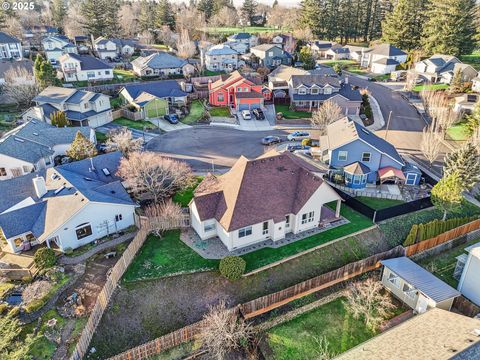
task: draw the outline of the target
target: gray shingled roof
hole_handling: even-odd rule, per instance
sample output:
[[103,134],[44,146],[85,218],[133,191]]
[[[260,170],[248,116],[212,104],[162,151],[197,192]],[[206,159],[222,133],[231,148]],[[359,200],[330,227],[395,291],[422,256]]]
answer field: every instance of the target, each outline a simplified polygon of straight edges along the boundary
[[461,293],[444,282],[422,267],[406,257],[392,258],[394,259],[381,260],[381,264],[389,269],[422,293],[436,302],[439,302],[456,297],[461,295]]
[[95,57],[88,55],[80,55],[73,53],[67,53],[69,54],[64,54],[60,59],[60,63],[64,59],[68,59],[66,58],[70,57],[79,61],[80,61],[80,66],[81,70],[95,70],[112,69],[113,67],[112,66],[105,63],[99,59]]
[[38,102],[44,102],[58,104],[62,103],[68,99],[75,94],[78,90],[74,89],[61,87],[49,86],[40,93],[35,97],[34,96],[33,101]]
[[212,47],[206,52],[206,55],[238,55],[238,52],[233,49],[229,46],[224,44],[220,44]]
[[142,68],[149,67],[153,69],[161,69],[180,68],[184,66],[187,62],[183,59],[178,58],[168,53],[164,52],[158,52],[145,57],[140,57],[131,62],[132,64],[138,66]]
[[292,75],[291,78],[292,86],[295,88],[301,85],[306,85],[304,86],[310,87],[314,85],[317,85],[322,87],[328,84],[329,85],[335,88],[340,88],[340,84],[339,79],[321,74],[307,74],[305,75]]
[[405,52],[398,48],[392,45],[388,44],[380,44],[380,45],[373,47],[372,51],[370,51],[374,54],[388,56],[398,56],[407,55]]
[[3,32],[0,32],[0,43],[4,44],[15,43],[20,43],[20,41],[18,39]]

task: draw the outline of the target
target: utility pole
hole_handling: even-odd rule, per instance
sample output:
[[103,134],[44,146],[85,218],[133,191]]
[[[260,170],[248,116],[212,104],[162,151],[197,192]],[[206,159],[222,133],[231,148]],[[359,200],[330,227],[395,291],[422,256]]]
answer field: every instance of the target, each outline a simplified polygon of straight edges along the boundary
[[385,135],[384,139],[387,140],[388,133],[391,119],[392,111],[391,112],[390,110],[389,115],[387,122]]

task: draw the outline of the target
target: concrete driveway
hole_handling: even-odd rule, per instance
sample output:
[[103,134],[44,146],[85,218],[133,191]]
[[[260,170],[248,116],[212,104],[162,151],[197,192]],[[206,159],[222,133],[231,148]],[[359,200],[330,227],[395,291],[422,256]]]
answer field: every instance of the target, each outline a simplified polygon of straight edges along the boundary
[[150,122],[155,125],[159,127],[162,131],[168,132],[181,129],[188,128],[191,126],[184,124],[180,122],[176,124],[172,124],[166,120],[162,118],[157,118],[155,119],[150,119]]
[[240,111],[237,114],[239,122],[239,127],[241,130],[248,131],[267,131],[272,129],[272,127],[269,122],[267,116],[266,111],[264,111],[265,115],[266,115],[264,120],[257,120],[252,112],[250,111],[251,115],[251,119],[249,120],[245,120]]
[[[139,130],[131,128],[128,129],[132,132],[133,139],[142,138],[143,138],[146,143],[159,136],[160,134],[155,133],[151,132],[146,132]],[[108,134],[109,131],[123,128],[123,126],[112,123],[109,123],[95,129],[95,130],[105,134]]]

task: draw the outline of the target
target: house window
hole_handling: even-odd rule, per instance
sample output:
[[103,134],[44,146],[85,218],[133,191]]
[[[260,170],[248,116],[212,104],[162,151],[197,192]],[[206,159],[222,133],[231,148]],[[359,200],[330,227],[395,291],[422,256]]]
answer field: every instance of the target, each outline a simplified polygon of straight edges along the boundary
[[123,218],[122,214],[117,214],[119,215],[115,215],[115,222],[119,222],[119,221],[123,220]]
[[92,229],[90,224],[89,223],[85,223],[77,226],[75,232],[76,230],[76,235],[78,240],[89,236],[92,235]]
[[101,71],[98,71],[98,75],[100,76],[101,75]]
[[87,109],[88,107],[88,103],[84,103],[84,109]]
[[252,234],[252,227],[251,226],[243,228],[238,231],[238,237],[240,238],[248,236]]
[[324,94],[332,94],[332,89],[328,87],[324,89]]
[[405,283],[403,287],[403,292],[409,297],[413,299],[414,297],[415,299],[416,292],[414,288],[408,284]]
[[371,153],[367,152],[363,152],[362,155],[362,162],[370,162],[371,158]]
[[290,215],[286,215],[285,218],[286,224],[286,228],[289,228],[290,226]]
[[246,92],[248,92],[249,91],[247,87],[245,87],[243,91]]
[[242,92],[242,88],[240,87],[238,87],[237,90],[237,92]]
[[216,229],[216,227],[215,223],[211,223],[213,224],[204,225],[204,232],[208,232],[212,231]]
[[306,224],[307,222],[307,214],[305,213],[306,214],[302,214],[301,224]]
[[108,70],[106,70],[105,73],[106,75],[110,75],[110,71]]
[[[24,173],[28,173],[32,171],[31,170],[30,166],[24,166],[26,165],[22,166],[22,168]],[[0,176],[2,176],[1,173]]]
[[222,102],[224,101],[224,95],[223,93],[219,93],[217,96],[217,101]]
[[399,288],[400,286],[400,277],[393,273],[390,273],[388,279],[388,281],[392,283],[395,287]]
[[365,184],[367,180],[367,175],[362,175],[362,184]]
[[44,158],[46,166],[51,165],[51,161],[50,157],[46,157]]
[[317,88],[312,88],[311,90],[311,94],[318,94],[319,93],[319,89]]
[[308,222],[313,222],[314,220],[314,212],[312,211],[313,212],[309,212],[308,217]]
[[93,72],[87,72],[87,78],[94,78],[95,77],[95,73]]
[[268,226],[268,221],[264,222],[263,221],[263,225],[262,234],[264,235],[268,234],[269,231]]
[[6,168],[2,167],[1,169],[0,167],[0,176],[7,176]]
[[339,151],[338,156],[338,160],[341,161],[346,161],[348,156],[348,151]]
[[304,88],[299,88],[298,90],[298,94],[305,95],[306,93],[306,89]]

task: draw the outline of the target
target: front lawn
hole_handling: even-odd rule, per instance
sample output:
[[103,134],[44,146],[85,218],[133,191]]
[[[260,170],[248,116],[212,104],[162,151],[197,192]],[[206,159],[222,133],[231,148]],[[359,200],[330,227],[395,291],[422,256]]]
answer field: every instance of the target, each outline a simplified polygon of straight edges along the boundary
[[209,111],[211,117],[230,117],[231,113],[230,114],[230,109],[227,107],[212,107]]
[[[345,298],[340,298],[299,316],[285,323],[279,325],[267,331],[267,341],[272,353],[266,356],[267,359],[284,360],[320,359],[319,342],[322,338],[326,339],[329,351],[335,355],[342,353],[375,336],[378,332],[368,329],[362,319],[354,319],[346,310],[344,304]],[[394,311],[394,315],[401,313],[402,309],[400,308]]]
[[138,77],[134,74],[132,70],[114,69],[113,71],[114,75],[116,78],[125,82],[129,82],[138,79]]
[[182,123],[189,125],[193,124],[199,121],[204,111],[204,108],[201,100],[195,100],[191,103],[190,107],[190,111],[188,115],[182,119],[181,120]]
[[470,137],[470,133],[468,129],[467,124],[464,120],[454,125],[448,129],[447,128],[446,135],[447,139],[455,141],[465,141],[469,139]]
[[113,121],[113,123],[118,125],[143,131],[145,129],[143,128],[150,129],[154,129],[158,128],[155,125],[148,121],[142,120],[132,120],[122,117],[119,118]]
[[424,84],[416,85],[413,89],[413,91],[418,92],[425,90],[431,91],[446,90],[450,87],[449,86],[448,84],[437,83],[439,84]]
[[203,76],[215,76],[225,74],[225,72],[221,71],[215,71],[207,70],[205,69],[202,73]]
[[468,55],[464,55],[460,57],[460,60],[464,63],[468,64],[475,68],[476,70],[480,71],[480,50],[477,50],[472,53],[473,54]]
[[384,199],[378,198],[359,196],[354,198],[355,199],[375,210],[379,210],[402,204],[405,202],[401,200]]
[[284,119],[288,119],[311,118],[312,114],[311,112],[291,110],[289,106],[290,105],[275,105],[275,109],[276,113],[282,112]]
[[197,176],[196,178],[196,182],[193,186],[186,189],[182,191],[177,192],[173,197],[173,202],[176,203],[180,204],[181,207],[188,207],[189,204],[193,196],[194,191],[198,185],[203,179],[203,176]]

